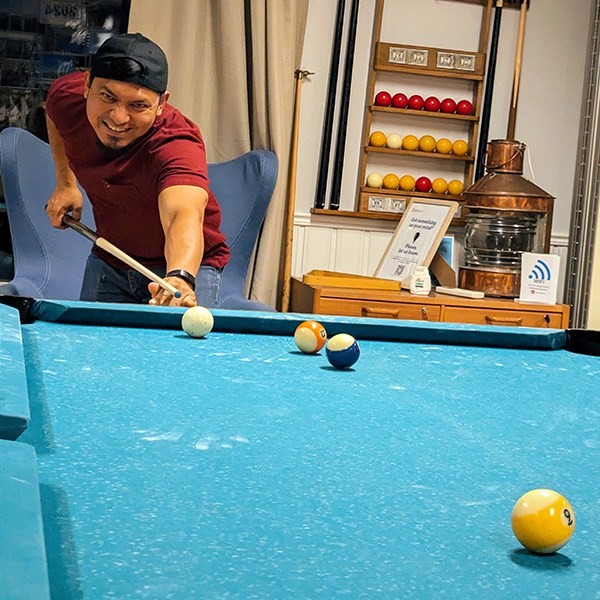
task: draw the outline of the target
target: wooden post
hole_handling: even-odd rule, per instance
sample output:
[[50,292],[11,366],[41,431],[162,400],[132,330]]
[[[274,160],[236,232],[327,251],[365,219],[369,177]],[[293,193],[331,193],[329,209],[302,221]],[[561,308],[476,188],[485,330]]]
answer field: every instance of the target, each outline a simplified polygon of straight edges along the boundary
[[284,251],[284,266],[281,308],[282,312],[287,312],[289,307],[290,295],[291,273],[291,264],[293,245],[293,232],[297,170],[299,128],[300,112],[301,80],[314,73],[303,70],[295,70],[296,83],[295,92],[295,100],[290,157],[289,165],[287,206],[285,240]]
[[527,12],[527,2],[522,0],[521,4],[517,42],[515,58],[515,63],[513,85],[507,131],[507,140],[515,140],[516,119],[520,82],[522,65],[526,18]]

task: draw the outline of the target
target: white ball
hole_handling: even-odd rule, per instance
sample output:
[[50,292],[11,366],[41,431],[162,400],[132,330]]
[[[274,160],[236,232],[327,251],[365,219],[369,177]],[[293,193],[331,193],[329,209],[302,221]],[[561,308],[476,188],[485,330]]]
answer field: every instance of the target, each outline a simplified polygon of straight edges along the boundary
[[393,133],[393,134],[388,135],[386,144],[388,148],[393,149],[400,149],[402,145],[402,138],[400,135]]
[[214,319],[212,314],[207,308],[200,306],[188,308],[183,315],[181,323],[184,331],[190,336],[196,338],[205,337],[212,330],[214,323]]
[[371,173],[367,178],[367,186],[371,188],[381,188],[383,182],[383,178],[381,174],[377,173]]

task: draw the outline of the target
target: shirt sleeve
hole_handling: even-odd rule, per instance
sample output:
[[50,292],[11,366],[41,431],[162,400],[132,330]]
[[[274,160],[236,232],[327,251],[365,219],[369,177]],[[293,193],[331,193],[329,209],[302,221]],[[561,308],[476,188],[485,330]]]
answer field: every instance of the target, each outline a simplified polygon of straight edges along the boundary
[[206,155],[203,141],[193,136],[175,136],[161,143],[152,154],[153,160],[156,160],[158,165],[157,186],[158,193],[169,187],[176,185],[188,185],[202,188],[209,192],[209,182]]

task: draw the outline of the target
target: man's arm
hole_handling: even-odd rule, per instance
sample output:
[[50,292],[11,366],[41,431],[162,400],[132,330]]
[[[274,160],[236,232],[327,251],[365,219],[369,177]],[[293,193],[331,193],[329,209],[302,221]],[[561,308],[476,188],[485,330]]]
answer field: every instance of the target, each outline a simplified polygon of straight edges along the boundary
[[[178,185],[167,188],[160,193],[158,200],[160,217],[165,236],[165,255],[167,267],[167,272],[175,270],[183,270],[195,277],[201,263],[204,251],[203,225],[204,219],[204,212],[208,202],[208,193],[202,188],[185,185]],[[149,288],[152,295],[151,304],[193,306],[197,303],[193,288],[183,279],[179,277],[167,277],[167,281],[182,292],[182,298],[176,299],[156,284],[150,284]]]
[[62,139],[55,125],[49,117],[46,117],[49,142],[54,160],[57,185],[47,204],[46,211],[53,227],[66,228],[62,221],[64,214],[70,211],[76,220],[80,220],[83,203],[83,197],[77,186],[77,180],[69,165]]

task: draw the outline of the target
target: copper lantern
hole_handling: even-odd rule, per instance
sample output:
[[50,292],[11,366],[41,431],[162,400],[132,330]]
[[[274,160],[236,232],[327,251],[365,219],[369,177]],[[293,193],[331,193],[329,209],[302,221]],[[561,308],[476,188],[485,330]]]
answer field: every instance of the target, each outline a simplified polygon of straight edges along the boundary
[[521,253],[526,252],[548,252],[550,247],[551,224],[554,198],[532,182],[523,177],[523,160],[526,146],[518,141],[494,140],[487,145],[487,174],[464,191],[466,215],[464,250],[464,266],[459,267],[459,286],[465,289],[483,291],[487,296],[514,297],[519,296]]

